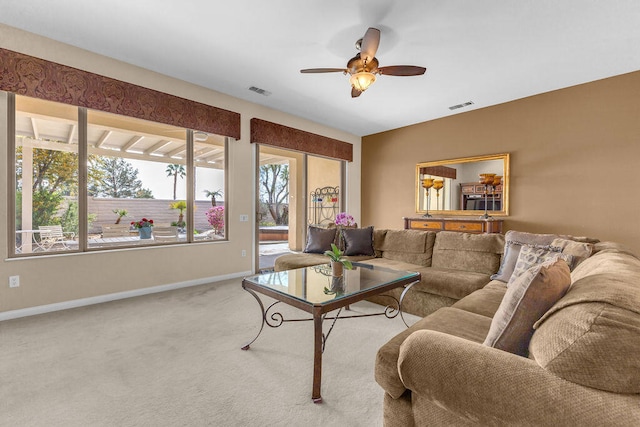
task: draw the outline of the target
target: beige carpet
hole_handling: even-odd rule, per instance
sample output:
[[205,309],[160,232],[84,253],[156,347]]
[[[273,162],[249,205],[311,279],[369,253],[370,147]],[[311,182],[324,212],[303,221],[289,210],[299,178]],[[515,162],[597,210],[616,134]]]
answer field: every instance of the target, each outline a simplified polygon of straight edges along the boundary
[[[322,393],[325,403],[318,405],[311,403],[312,359],[312,322],[296,322],[266,329],[248,352],[239,349],[258,332],[260,319],[259,307],[253,297],[241,289],[239,279],[20,319],[0,322],[0,426],[275,426],[294,425],[317,426],[382,426],[382,390],[374,381],[373,370],[376,350],[405,327],[400,318],[388,319],[383,316],[339,320],[329,338],[324,355]],[[354,311],[371,312],[380,307],[366,302],[351,307]],[[306,316],[303,312],[280,304],[285,317]]]

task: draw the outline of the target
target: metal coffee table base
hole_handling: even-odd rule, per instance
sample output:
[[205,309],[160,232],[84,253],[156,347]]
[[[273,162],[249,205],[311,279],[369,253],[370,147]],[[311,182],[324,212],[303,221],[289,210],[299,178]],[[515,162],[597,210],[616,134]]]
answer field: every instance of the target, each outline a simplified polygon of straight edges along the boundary
[[[251,345],[258,339],[264,328],[265,324],[270,327],[275,328],[282,326],[286,322],[314,321],[314,365],[312,395],[312,402],[317,403],[322,403],[321,391],[322,357],[327,340],[338,319],[367,317],[383,315],[390,319],[400,316],[407,327],[409,327],[402,313],[402,302],[406,294],[417,281],[407,284],[404,289],[399,300],[389,295],[384,295],[393,300],[396,304],[386,306],[384,311],[378,313],[351,315],[341,315],[343,308],[349,309],[349,304],[344,304],[331,309],[330,311],[338,310],[335,315],[330,316],[326,306],[311,306],[312,318],[305,318],[285,319],[281,313],[272,309],[283,301],[278,300],[270,304],[266,309],[261,299],[254,290],[264,293],[262,288],[249,288],[243,280],[242,287],[254,297],[258,303],[262,314],[262,320],[260,328],[256,336],[240,349],[249,350]],[[323,328],[324,320],[332,320],[330,328],[325,335]],[[302,307],[298,304],[289,304],[309,312],[308,306]],[[269,293],[271,297],[277,297]]]

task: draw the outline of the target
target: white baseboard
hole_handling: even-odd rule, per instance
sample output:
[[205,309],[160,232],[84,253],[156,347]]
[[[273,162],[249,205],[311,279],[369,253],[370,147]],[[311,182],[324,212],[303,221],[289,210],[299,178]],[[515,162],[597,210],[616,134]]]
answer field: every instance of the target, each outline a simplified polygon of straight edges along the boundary
[[129,298],[150,294],[183,288],[201,285],[231,279],[240,278],[253,274],[249,271],[188,281],[126,291],[115,293],[67,301],[15,310],[0,312],[0,321],[8,320],[74,308]]

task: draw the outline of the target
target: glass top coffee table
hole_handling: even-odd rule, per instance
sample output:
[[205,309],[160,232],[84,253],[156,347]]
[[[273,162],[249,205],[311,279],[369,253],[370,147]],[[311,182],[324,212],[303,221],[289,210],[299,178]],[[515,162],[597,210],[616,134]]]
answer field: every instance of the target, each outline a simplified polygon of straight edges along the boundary
[[[407,291],[420,280],[420,273],[395,270],[355,262],[352,270],[345,269],[342,277],[331,276],[331,266],[327,264],[285,271],[264,273],[247,277],[242,281],[242,287],[256,299],[262,312],[262,322],[258,335],[241,348],[247,351],[260,335],[265,325],[275,328],[286,322],[303,321],[314,321],[314,365],[312,395],[313,402],[322,403],[321,389],[322,355],[326,341],[338,318],[348,318],[384,315],[389,318],[395,318],[399,313],[403,321],[402,310],[402,302]],[[396,306],[387,306],[381,313],[352,315],[342,315],[342,310],[352,304],[401,286],[405,287],[399,300],[391,297]],[[283,315],[273,309],[278,303],[284,303],[311,314],[311,318],[297,319],[285,319]],[[265,295],[276,300],[266,308],[257,293]],[[325,335],[323,328],[323,320],[332,320],[331,326]],[[335,314],[330,316],[326,314],[338,310]]]

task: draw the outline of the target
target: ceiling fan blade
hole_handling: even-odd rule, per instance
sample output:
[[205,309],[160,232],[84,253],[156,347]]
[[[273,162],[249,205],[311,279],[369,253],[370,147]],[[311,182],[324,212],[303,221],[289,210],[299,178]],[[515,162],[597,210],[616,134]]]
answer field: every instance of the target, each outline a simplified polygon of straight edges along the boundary
[[303,69],[299,71],[302,73],[321,73],[340,72],[348,72],[348,70],[343,68],[313,68],[311,69]]
[[360,58],[369,62],[374,58],[378,48],[380,40],[380,30],[373,28],[368,28],[362,40],[361,47]]
[[379,67],[378,72],[383,75],[406,76],[412,76],[421,75],[425,73],[426,69],[425,67],[414,66],[402,65],[397,66],[393,66]]
[[362,93],[363,92],[359,90],[354,87],[352,87],[351,93],[351,97],[354,98],[360,96]]

